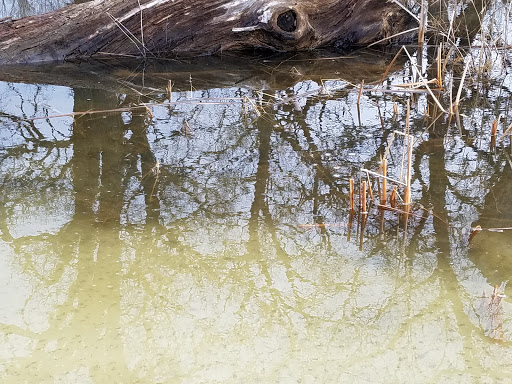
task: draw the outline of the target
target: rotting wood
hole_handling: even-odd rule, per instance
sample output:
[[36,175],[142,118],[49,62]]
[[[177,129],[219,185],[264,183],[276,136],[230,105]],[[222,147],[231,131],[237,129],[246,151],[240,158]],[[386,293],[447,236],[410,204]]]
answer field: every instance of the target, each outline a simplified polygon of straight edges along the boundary
[[366,45],[379,41],[387,45],[391,40],[401,42],[411,38],[411,33],[399,34],[416,26],[413,18],[393,2],[384,0],[299,0],[295,1],[277,0],[96,0],[86,3],[71,5],[51,13],[14,20],[8,19],[0,21],[0,64],[26,63],[69,60],[79,60],[93,56],[115,55],[145,57],[162,56],[171,58],[195,55],[206,55],[231,50],[258,48],[267,48],[279,51],[298,51],[330,46],[340,49],[349,47]]

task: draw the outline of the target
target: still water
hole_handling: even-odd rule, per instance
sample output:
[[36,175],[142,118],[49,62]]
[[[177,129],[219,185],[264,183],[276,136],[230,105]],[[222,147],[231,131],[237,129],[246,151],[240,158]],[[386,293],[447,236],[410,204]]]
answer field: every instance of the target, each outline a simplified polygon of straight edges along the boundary
[[[494,143],[488,132],[499,114],[498,139],[510,124],[510,74],[484,88],[474,83],[464,88],[458,117],[441,112],[425,91],[405,92],[398,85],[416,81],[411,64],[400,58],[379,83],[393,57],[369,51],[333,59],[333,53],[258,58],[229,56],[188,61],[106,62],[1,68],[0,74],[0,382],[6,383],[512,383],[512,259],[511,146],[509,136]],[[408,120],[414,141],[412,156],[412,206],[408,219],[398,212],[378,210],[375,198],[365,221],[360,214],[350,217],[349,178],[361,181],[361,168],[377,172],[384,156],[389,161],[389,192],[403,177],[407,140],[395,131],[404,132]],[[433,50],[425,49],[422,67],[430,79]],[[455,90],[462,73],[453,73]],[[439,99],[445,107],[449,102],[446,92]],[[376,180],[372,178],[373,193],[378,194]],[[363,79],[366,91],[358,96]],[[408,118],[406,101],[412,105]],[[478,224],[483,230],[471,233]]]
[[[510,227],[512,214],[509,197],[511,174],[508,139],[492,150],[481,126],[492,124],[492,106],[465,107],[460,127],[452,120],[425,115],[427,96],[364,92],[357,108],[359,82],[376,83],[389,63],[372,52],[347,59],[327,60],[295,58],[259,61],[239,67],[240,58],[202,59],[196,62],[126,63],[122,66],[95,65],[10,68],[2,74],[0,114],[0,374],[6,383],[512,383],[512,312],[508,282],[512,263],[510,233],[483,230],[469,242],[471,227]],[[376,170],[394,130],[403,130],[406,116],[405,98],[412,99],[411,132],[417,139],[413,153],[413,209],[408,221],[393,211],[382,214],[371,206],[364,231],[357,216],[349,227],[349,177],[359,178],[361,167]],[[390,148],[390,177],[399,178],[404,139],[396,136]],[[409,81],[406,67],[396,67],[382,87]]]

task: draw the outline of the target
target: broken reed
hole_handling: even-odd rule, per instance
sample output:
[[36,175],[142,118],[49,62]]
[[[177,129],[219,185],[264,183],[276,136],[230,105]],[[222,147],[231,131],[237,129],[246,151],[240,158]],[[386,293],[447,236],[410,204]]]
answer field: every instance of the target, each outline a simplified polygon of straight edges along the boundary
[[498,119],[494,119],[494,120],[491,127],[491,136],[490,149],[493,150],[495,149],[496,145],[496,136],[499,123],[499,117]]
[[[363,215],[367,215],[368,211],[369,203],[378,200],[378,207],[384,209],[390,209],[407,215],[410,212],[412,203],[411,191],[412,173],[412,154],[414,143],[413,136],[408,133],[410,127],[407,122],[405,132],[394,131],[390,142],[383,157],[378,172],[362,168],[361,171],[361,181],[359,187],[359,212]],[[387,156],[396,134],[404,135],[402,171],[401,181],[391,178],[387,175],[388,169],[388,163]],[[350,215],[355,214],[355,200],[354,183],[353,178],[349,178]],[[373,176],[377,181],[376,185],[378,190],[377,200],[373,194],[372,182],[369,176]],[[401,207],[397,209],[398,203],[398,186],[403,187],[403,197]],[[388,181],[394,184],[388,198]],[[410,108],[408,103],[407,121],[409,121]]]

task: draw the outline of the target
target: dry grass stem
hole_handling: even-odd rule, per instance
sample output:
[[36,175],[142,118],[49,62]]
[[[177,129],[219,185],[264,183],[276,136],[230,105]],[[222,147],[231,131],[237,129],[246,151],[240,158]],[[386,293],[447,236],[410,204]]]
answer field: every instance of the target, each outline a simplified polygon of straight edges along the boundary
[[421,81],[435,102],[441,110],[445,113],[447,112],[444,107],[443,107],[439,101],[439,100],[434,94],[429,86],[427,81],[422,76],[420,71],[414,63],[413,65],[414,62],[411,56],[406,48],[404,46],[404,50],[409,58],[413,70]]
[[383,157],[382,162],[382,182],[381,195],[380,202],[381,200],[381,205],[385,205],[387,200],[387,159]]
[[358,95],[357,102],[357,106],[359,107],[362,94],[364,87],[364,78],[361,83]]
[[439,89],[442,89],[443,85],[443,79],[444,77],[442,69],[442,54],[443,46],[442,42],[441,42],[438,48],[437,53],[437,85]]
[[355,212],[354,205],[354,182],[353,178],[350,178],[349,181],[349,187],[350,205],[350,212],[353,213]]
[[454,110],[458,109],[462,92],[467,72],[469,68],[470,62],[470,60],[467,60],[466,65],[465,65],[459,86],[453,109]]
[[172,90],[173,84],[171,80],[168,80],[168,83],[166,89],[168,97],[169,102],[173,101],[172,100]]
[[387,180],[393,183],[395,183],[403,186],[407,185],[405,183],[398,180],[370,170],[363,168],[360,171],[365,173],[377,177],[375,178],[379,178]]
[[362,180],[362,190],[361,197],[362,195],[361,204],[361,210],[363,215],[366,215],[367,213],[367,183],[365,179],[363,182]]

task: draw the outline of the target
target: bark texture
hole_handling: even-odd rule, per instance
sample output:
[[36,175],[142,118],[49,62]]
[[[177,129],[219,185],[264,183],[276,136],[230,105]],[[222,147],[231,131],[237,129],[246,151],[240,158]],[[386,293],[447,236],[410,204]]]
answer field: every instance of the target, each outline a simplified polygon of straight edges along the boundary
[[[343,48],[356,45],[364,45],[384,39],[416,26],[411,17],[393,2],[385,0],[211,0],[96,0],[87,3],[72,5],[51,13],[14,20],[0,20],[0,64],[71,60],[78,60],[96,55],[121,55],[149,57],[154,56],[175,57],[212,54],[221,51],[261,47],[281,51],[296,51],[328,46]],[[393,40],[400,41],[410,38],[412,34],[405,34]]]

